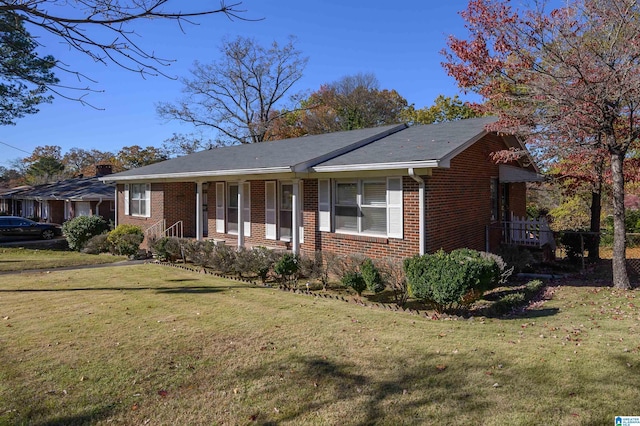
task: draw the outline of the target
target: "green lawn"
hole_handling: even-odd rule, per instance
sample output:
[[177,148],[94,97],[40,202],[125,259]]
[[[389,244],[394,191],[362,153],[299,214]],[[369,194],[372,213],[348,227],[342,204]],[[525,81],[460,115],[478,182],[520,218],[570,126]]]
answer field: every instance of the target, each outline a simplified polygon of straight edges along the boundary
[[0,424],[51,425],[55,424],[202,425],[290,424],[347,425],[379,424],[490,425],[611,425],[615,415],[640,415],[640,311],[637,291],[621,292],[606,288],[564,286],[555,290],[554,298],[518,319],[431,320],[425,317],[364,307],[343,301],[293,294],[164,266],[129,266],[20,275],[20,280],[0,280]]
[[108,254],[98,255],[93,255],[67,250],[55,250],[0,247],[0,272],[17,271],[21,271],[39,268],[43,269],[52,268],[69,267],[83,265],[89,265],[111,263],[126,260],[126,257],[120,256],[113,256]]

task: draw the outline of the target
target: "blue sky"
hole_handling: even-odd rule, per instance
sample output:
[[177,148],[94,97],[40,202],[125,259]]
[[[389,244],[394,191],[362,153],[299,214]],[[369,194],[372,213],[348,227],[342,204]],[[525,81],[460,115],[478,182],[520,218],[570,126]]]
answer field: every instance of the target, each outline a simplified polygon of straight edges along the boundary
[[[372,0],[308,0],[244,0],[240,8],[247,9],[246,18],[265,18],[258,22],[232,21],[219,14],[197,19],[198,26],[186,25],[184,34],[174,22],[153,21],[134,24],[141,45],[160,56],[177,60],[164,71],[171,76],[186,77],[195,59],[204,63],[216,61],[221,38],[241,35],[256,38],[261,44],[268,44],[275,40],[284,43],[289,35],[297,36],[297,47],[309,60],[302,79],[292,91],[317,90],[321,84],[334,81],[344,76],[364,72],[375,73],[382,89],[395,89],[418,108],[430,105],[439,94],[450,96],[460,94],[454,80],[447,76],[441,65],[443,58],[440,52],[445,46],[447,36],[451,34],[464,35],[463,21],[457,13],[467,6],[464,0],[442,1],[407,0],[400,2]],[[96,149],[116,152],[124,146],[159,146],[174,133],[189,133],[195,130],[191,125],[165,121],[156,116],[155,105],[161,101],[175,101],[180,98],[182,85],[179,81],[161,77],[142,78],[139,74],[126,71],[112,64],[106,66],[95,63],[55,40],[43,36],[42,41],[48,46],[46,52],[96,80],[91,86],[104,92],[90,94],[87,100],[101,109],[97,110],[66,99],[55,99],[53,103],[41,107],[39,113],[18,120],[17,126],[0,126],[0,164],[9,167],[9,161],[29,155],[36,146],[59,145],[64,155],[70,148]],[[70,75],[59,74],[64,83],[79,86]],[[169,6],[180,7],[181,2],[173,0]],[[206,4],[203,0],[193,0],[193,3]]]

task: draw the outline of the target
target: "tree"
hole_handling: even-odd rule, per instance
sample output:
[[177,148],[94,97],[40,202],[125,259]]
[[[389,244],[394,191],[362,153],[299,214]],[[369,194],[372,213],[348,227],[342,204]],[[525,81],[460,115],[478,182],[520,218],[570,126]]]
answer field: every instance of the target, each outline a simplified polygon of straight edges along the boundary
[[[506,0],[471,0],[462,15],[469,31],[469,39],[449,37],[444,67],[463,89],[475,91],[485,98],[485,111],[497,114],[501,119],[490,128],[497,130],[516,132],[530,136],[528,143],[541,150],[557,151],[560,155],[580,147],[596,152],[601,146],[609,155],[612,180],[614,231],[613,264],[613,285],[618,288],[630,288],[625,256],[625,219],[623,159],[637,141],[640,131],[638,96],[640,92],[640,5],[634,0],[577,0],[547,13],[541,2],[534,2],[534,7],[523,13],[510,7]],[[588,158],[592,165],[597,161],[597,154]]]
[[116,155],[116,162],[119,170],[127,170],[159,162],[167,159],[166,155],[161,150],[151,146],[144,148],[137,145],[123,147]]
[[395,90],[379,89],[379,82],[373,73],[360,73],[352,76],[345,76],[338,80],[323,87],[311,96],[309,103],[313,105],[318,105],[316,109],[310,108],[306,118],[306,126],[310,129],[310,133],[323,133],[335,131],[359,129],[398,123],[402,121],[402,113],[408,106],[406,99],[399,95]]
[[18,14],[8,11],[4,11],[0,5],[0,125],[16,125],[15,120],[29,114],[38,113],[38,104],[51,102],[52,96],[46,94],[48,85],[58,84],[58,80],[52,70],[56,65],[56,60],[50,55],[40,57],[36,51],[37,45],[36,41],[25,29],[22,18]]
[[64,154],[62,160],[69,175],[77,175],[81,174],[87,176],[91,176],[95,174],[97,165],[104,164],[109,164],[114,165],[115,157],[113,153],[109,152],[104,152],[96,149],[88,150],[80,148],[71,148],[68,152]]
[[360,73],[352,76],[346,76],[334,82],[323,85],[306,99],[300,102],[294,113],[280,116],[272,130],[273,137],[277,139],[313,134],[320,134],[380,126],[399,123],[404,120],[404,114],[408,107],[407,101],[396,90],[379,89],[379,82],[373,73]]
[[161,117],[190,123],[196,126],[205,126],[218,131],[218,144],[239,143],[253,143],[266,141],[273,122],[288,111],[274,114],[292,87],[301,77],[308,60],[294,45],[295,39],[291,36],[287,44],[281,45],[276,42],[267,47],[261,46],[254,38],[238,37],[232,40],[225,40],[220,48],[221,58],[210,64],[203,64],[196,61],[191,72],[191,78],[183,78],[185,98],[174,104],[165,102],[157,104],[157,112]]
[[[221,0],[219,8],[197,10],[190,12],[182,12],[168,9],[169,0],[87,0],[70,2],[66,0],[34,0],[14,1],[2,0],[0,4],[0,14],[6,17],[19,17],[9,24],[9,33],[19,32],[23,22],[30,29],[36,29],[43,33],[51,34],[74,50],[88,56],[96,62],[114,64],[128,70],[140,73],[142,76],[153,75],[166,75],[162,69],[173,61],[156,56],[155,52],[140,45],[136,39],[139,35],[129,26],[137,21],[159,19],[176,21],[181,28],[184,23],[192,23],[191,19],[201,16],[221,13],[230,18],[243,19],[240,15],[243,11],[237,9],[241,2],[226,5],[225,0]],[[29,80],[22,72],[13,68],[1,69],[2,78],[10,78],[29,84]],[[62,71],[71,73],[82,80],[88,78],[81,72],[56,61],[55,66]],[[44,81],[45,88],[65,97],[69,97],[60,93],[57,81]],[[30,38],[35,47],[46,49],[36,38]],[[84,103],[82,97],[76,99]],[[49,55],[43,60],[48,61]]]
[[27,183],[34,185],[52,182],[59,180],[64,177],[63,173],[65,168],[64,164],[59,160],[51,156],[44,156],[31,163],[27,169],[26,178]]
[[187,135],[173,133],[172,137],[169,138],[164,141],[162,146],[162,150],[167,158],[170,158],[189,154],[203,150],[213,148],[215,145],[210,139],[206,138],[201,134],[196,134],[192,133]]
[[463,102],[456,94],[453,98],[443,95],[439,95],[434,101],[433,105],[429,107],[425,107],[416,110],[413,105],[409,106],[403,114],[404,121],[413,124],[428,124],[444,122],[477,117],[481,115],[473,107],[469,102]]

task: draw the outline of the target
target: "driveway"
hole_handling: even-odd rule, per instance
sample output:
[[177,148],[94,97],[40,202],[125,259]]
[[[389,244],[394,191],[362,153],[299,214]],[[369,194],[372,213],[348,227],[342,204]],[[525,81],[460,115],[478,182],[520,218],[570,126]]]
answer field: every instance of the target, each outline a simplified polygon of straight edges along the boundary
[[0,237],[0,247],[20,247],[36,249],[63,249],[68,247],[66,239],[61,235],[50,240],[36,239],[29,239],[22,237]]

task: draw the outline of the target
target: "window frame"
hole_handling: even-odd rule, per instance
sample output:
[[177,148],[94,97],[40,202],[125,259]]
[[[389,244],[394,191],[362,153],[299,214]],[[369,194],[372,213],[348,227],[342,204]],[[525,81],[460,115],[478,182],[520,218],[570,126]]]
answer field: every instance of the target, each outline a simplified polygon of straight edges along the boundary
[[[331,222],[333,226],[333,232],[341,234],[366,236],[388,238],[389,236],[389,189],[388,178],[361,178],[359,179],[334,179],[331,186],[332,215]],[[364,229],[364,220],[363,207],[366,209],[384,209],[384,216],[385,220],[384,227],[384,232],[377,232]],[[365,204],[365,199],[364,189],[366,184],[383,184],[385,189],[385,197],[384,206],[372,204]],[[355,230],[342,228],[338,227],[339,221],[337,211],[338,207],[348,208],[355,207],[356,211],[356,223]],[[355,184],[356,188],[355,204],[345,203],[338,203],[338,187],[342,184]]]
[[[125,185],[126,200],[127,204],[126,214],[133,217],[151,217],[151,192],[149,183],[131,183]],[[133,213],[133,207],[135,203],[138,203],[138,210],[143,202],[144,204],[144,213]],[[133,197],[136,192],[133,187],[139,187],[138,194],[142,194],[140,198],[134,199]]]

